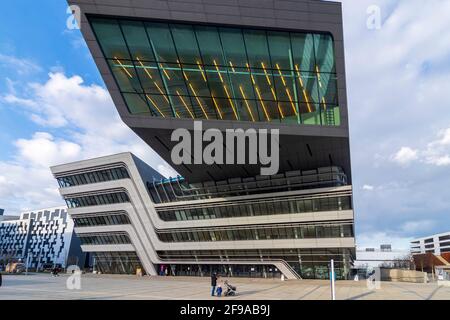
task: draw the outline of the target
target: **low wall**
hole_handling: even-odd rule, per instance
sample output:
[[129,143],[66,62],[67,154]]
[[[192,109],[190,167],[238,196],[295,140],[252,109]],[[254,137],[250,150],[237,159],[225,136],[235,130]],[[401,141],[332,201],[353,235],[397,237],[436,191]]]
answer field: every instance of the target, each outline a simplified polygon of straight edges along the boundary
[[381,280],[384,281],[402,282],[423,283],[427,283],[427,273],[418,271],[411,270],[391,269],[381,269]]

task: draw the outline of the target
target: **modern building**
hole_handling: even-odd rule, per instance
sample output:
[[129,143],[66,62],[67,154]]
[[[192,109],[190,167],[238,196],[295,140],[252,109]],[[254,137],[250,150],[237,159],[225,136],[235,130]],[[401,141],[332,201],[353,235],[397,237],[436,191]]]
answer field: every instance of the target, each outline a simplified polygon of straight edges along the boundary
[[414,255],[419,254],[431,253],[436,255],[440,255],[444,253],[450,252],[450,232],[445,232],[447,233],[442,233],[420,238],[412,240],[410,244],[411,253]]
[[407,250],[393,250],[391,245],[381,245],[380,248],[364,248],[356,250],[356,259],[354,262],[354,268],[358,269],[362,269],[364,268],[368,269],[378,267],[390,268],[397,267],[402,267],[402,265],[407,265],[411,264],[410,252]]
[[10,217],[0,221],[0,264],[6,265],[8,262],[21,260],[22,262],[27,263],[30,269],[41,269],[46,265],[60,264],[64,267],[70,264],[84,267],[84,258],[85,254],[82,253],[79,240],[73,232],[73,220],[68,216],[66,207],[57,207],[25,212],[18,217]]
[[[81,237],[84,251],[93,252],[97,267],[106,272],[133,271],[138,264],[151,276],[167,270],[175,274],[207,274],[213,270],[239,275],[270,275],[282,273],[289,278],[328,278],[330,259],[335,261],[338,278],[347,278],[355,253],[350,156],[341,3],[315,0],[283,1],[279,0],[194,1],[190,0],[138,1],[75,0],[68,3],[79,6],[81,14],[81,30],[122,120],[184,177],[165,179],[130,153],[53,167],[52,171],[60,184],[60,190],[76,223],[76,231]],[[201,163],[197,161],[180,163],[172,162],[171,153],[176,143],[170,139],[174,129],[185,128],[194,135],[196,120],[202,120],[202,130],[215,129],[223,133],[228,129],[279,129],[279,171],[271,176],[261,175],[262,164]],[[227,149],[235,158],[238,152],[249,156],[252,146],[245,144]],[[194,151],[187,158],[195,157]]]

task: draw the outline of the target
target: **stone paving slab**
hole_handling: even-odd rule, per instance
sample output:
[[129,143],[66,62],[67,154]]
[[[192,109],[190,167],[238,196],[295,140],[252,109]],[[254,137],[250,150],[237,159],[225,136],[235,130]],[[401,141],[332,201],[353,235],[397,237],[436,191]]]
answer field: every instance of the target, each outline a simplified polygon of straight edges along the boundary
[[[186,299],[200,300],[219,299],[236,300],[240,299],[255,300],[330,300],[330,286],[329,281],[311,280],[282,281],[278,279],[263,279],[233,278],[228,281],[237,287],[239,294],[235,297],[225,297],[219,298],[210,296],[210,278],[186,277],[142,277],[119,275],[81,275],[81,290],[69,290],[66,285],[69,275],[63,275],[54,278],[49,274],[32,274],[28,275],[3,275],[3,285],[0,289],[0,300],[15,299],[37,299],[41,300],[66,299],[142,299],[150,300],[155,299],[179,300]],[[450,287],[438,287],[435,283],[421,284],[390,282],[382,282],[379,290],[368,290],[365,281],[337,281],[336,286],[336,296],[338,300],[450,300]]]

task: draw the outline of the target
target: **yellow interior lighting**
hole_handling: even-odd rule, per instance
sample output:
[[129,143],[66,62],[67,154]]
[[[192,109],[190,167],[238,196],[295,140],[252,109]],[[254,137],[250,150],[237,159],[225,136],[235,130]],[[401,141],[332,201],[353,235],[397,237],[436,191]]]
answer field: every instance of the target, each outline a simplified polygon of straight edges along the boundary
[[214,96],[212,95],[211,95],[215,106],[217,111],[218,111],[218,113],[220,117],[220,119],[223,119],[222,113],[218,104]]
[[183,73],[184,78],[187,80],[189,80],[186,74],[182,68],[182,67],[178,59],[177,60],[178,65],[180,69],[180,71],[181,69]]
[[258,87],[255,86],[255,89],[257,93],[258,97],[263,108],[263,110],[267,120],[270,121],[271,121],[271,120],[268,114],[264,103],[259,90]]
[[294,110],[295,115],[298,115],[296,108],[291,95],[289,89],[286,87],[285,89],[290,101],[293,112]]
[[223,79],[223,78],[217,64],[215,60],[213,60],[213,62],[215,66],[219,76],[222,83],[224,82]]
[[277,100],[275,92],[273,87],[271,87],[271,91],[273,96],[275,100]]
[[157,83],[155,80],[154,83],[158,90],[164,97],[167,102],[169,102],[168,98],[167,97],[164,92]]
[[236,72],[234,67],[231,61],[229,61],[229,63],[231,67],[233,72],[235,73]]
[[186,109],[192,118],[193,119],[194,119],[194,115],[193,114],[190,110],[187,104],[183,98],[178,91],[177,89],[176,92],[179,98]]
[[210,119],[209,118],[204,108],[202,103],[201,102],[201,101],[198,96],[191,83],[189,83],[189,85],[191,89],[194,94],[194,95],[202,110],[202,111],[204,114],[206,118],[206,119]]
[[164,119],[165,117],[165,116],[154,101],[153,100],[147,93],[146,96],[147,98],[158,111],[162,116]]
[[236,120],[238,120],[238,116],[236,110],[229,94],[226,86],[224,84],[223,86],[225,91],[230,104],[233,110]]
[[137,60],[143,68],[146,73],[150,79],[153,79],[151,75],[147,69],[143,64],[139,58],[140,57],[136,57]]
[[277,103],[278,109],[283,120],[284,118],[285,117],[281,107],[281,105],[279,102]]
[[295,69],[296,69],[299,81],[302,88],[303,95],[305,100],[307,104],[308,111],[311,112],[312,112],[312,109],[309,102],[305,88],[304,88],[302,79],[300,73],[298,65],[295,65]]
[[277,62],[276,66],[278,70],[284,86],[286,86],[286,83],[283,75],[280,68],[278,63]]
[[251,78],[253,85],[256,85],[256,83],[252,73],[251,74],[250,68],[248,63],[246,63],[246,66],[251,77]]
[[125,67],[117,57],[114,57],[114,58],[126,73],[130,78],[133,78],[131,74]]
[[270,80],[269,76],[265,67],[265,65],[262,61],[261,64],[264,71],[266,78],[267,81],[270,87],[272,85]]
[[201,72],[203,78],[206,83],[207,81],[207,80],[203,70],[199,61],[196,61],[199,68]]
[[239,86],[239,88],[245,103],[248,111],[251,117],[253,122],[255,122],[255,120],[250,107],[244,92],[242,86]]
[[322,86],[320,74],[319,68],[316,64],[316,72],[318,79],[319,87],[322,88]]
[[159,64],[161,68],[163,71],[163,72],[167,78],[168,80],[172,80],[171,79],[167,72],[164,68],[162,64],[161,63]]

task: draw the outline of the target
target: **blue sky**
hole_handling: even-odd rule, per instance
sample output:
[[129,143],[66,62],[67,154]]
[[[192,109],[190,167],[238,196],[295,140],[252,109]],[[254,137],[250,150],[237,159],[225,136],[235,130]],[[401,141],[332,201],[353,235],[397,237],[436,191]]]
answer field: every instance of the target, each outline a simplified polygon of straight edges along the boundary
[[[450,68],[450,2],[445,0],[429,0],[425,7],[422,0],[343,0],[348,93],[350,118],[357,240],[358,246],[369,246],[390,243],[399,248],[407,247],[409,238],[450,230],[449,192],[450,182]],[[66,1],[41,0],[37,10],[33,1],[17,0],[0,13],[0,205],[11,215],[26,209],[34,209],[63,204],[48,168],[51,165],[123,151],[133,152],[166,175],[173,174],[173,170],[164,162],[121,122],[79,31],[66,29]],[[381,9],[381,29],[367,28],[367,8],[375,4]]]

